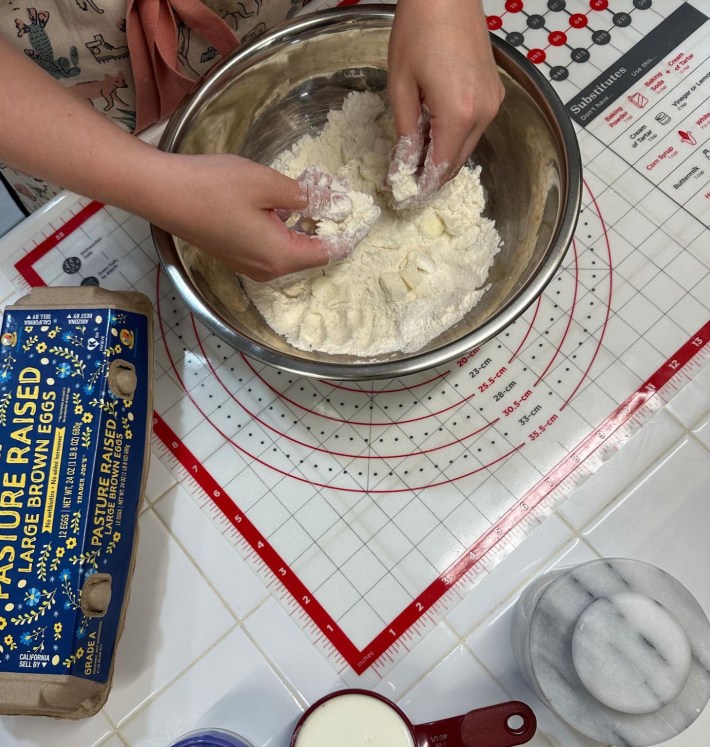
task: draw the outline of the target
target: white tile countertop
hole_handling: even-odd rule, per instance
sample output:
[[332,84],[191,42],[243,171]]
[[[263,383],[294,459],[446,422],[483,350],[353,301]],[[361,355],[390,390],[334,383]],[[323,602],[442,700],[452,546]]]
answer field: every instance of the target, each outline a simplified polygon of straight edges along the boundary
[[[94,717],[78,722],[22,717],[0,717],[0,744],[24,746],[166,747],[174,737],[198,727],[221,727],[240,733],[258,747],[286,747],[294,724],[305,708],[320,697],[346,685],[231,546],[160,462],[152,459],[127,619],[117,653],[113,688],[104,710]],[[676,577],[693,593],[705,610],[710,609],[707,569],[710,565],[708,486],[710,476],[710,368],[707,364],[691,383],[636,434],[501,563],[385,676],[376,689],[396,701],[413,722],[433,720],[503,700],[518,699],[530,704],[538,719],[538,732],[531,743],[536,746],[589,747],[596,744],[568,727],[531,693],[514,662],[509,639],[511,610],[524,586],[544,571],[602,557],[629,557],[652,563]],[[702,747],[710,730],[710,709],[706,709],[691,728],[668,743],[669,747]]]
[[[161,334],[156,334],[155,434],[124,629],[115,658],[113,686],[105,707],[95,717],[73,722],[38,717],[0,717],[0,747],[167,747],[176,737],[200,727],[220,727],[243,735],[254,747],[286,747],[303,711],[326,693],[359,685],[329,639],[315,646],[313,628],[301,606],[288,604],[279,581],[248,560],[234,528],[175,461],[166,433],[230,496],[350,635],[381,630],[385,614],[417,599],[416,573],[387,574],[377,594],[363,584],[364,571],[380,572],[377,550],[413,545],[427,574],[441,574],[481,533],[480,524],[465,521],[472,507],[456,491],[388,490],[375,458],[367,495],[392,533],[369,545],[368,527],[348,526],[348,492],[357,481],[320,485],[322,471],[331,467],[351,467],[343,443],[371,433],[358,422],[362,390],[342,393],[334,405],[318,383],[279,380],[276,371],[257,370],[190,321],[189,314],[167,286],[161,286],[148,225],[112,209],[66,194],[0,239],[0,301],[3,306],[25,289],[20,264],[38,283],[75,284],[80,276],[152,295]],[[499,521],[501,507],[486,504],[490,493],[515,505],[585,443],[629,397],[649,392],[650,376],[678,362],[673,357],[710,319],[710,238],[704,213],[707,187],[692,179],[675,181],[665,162],[651,173],[631,135],[639,117],[646,127],[673,126],[663,132],[689,175],[704,173],[710,143],[678,141],[676,131],[694,130],[700,141],[709,130],[683,122],[689,111],[650,91],[641,78],[623,94],[620,121],[603,117],[576,127],[584,163],[584,202],[572,251],[535,309],[478,358],[445,372],[447,385],[428,390],[439,409],[411,401],[405,384],[380,398],[382,435],[395,441],[409,433],[384,402],[412,409],[415,467],[432,470],[426,451],[443,450],[448,463],[487,466],[464,475],[465,498],[478,495],[481,514]],[[561,720],[530,691],[512,657],[511,612],[523,590],[542,573],[599,558],[630,558],[653,564],[678,579],[710,614],[710,361],[705,340],[613,449],[584,452],[590,469],[519,531],[508,553],[460,591],[461,601],[437,607],[422,635],[401,635],[406,644],[378,676],[367,670],[361,684],[394,700],[414,724],[451,716],[512,698],[529,704],[539,720],[533,747],[593,747],[597,745]],[[626,54],[632,54],[650,32],[676,10],[688,27],[674,28],[680,50],[693,50],[696,69],[666,72],[669,90],[710,68],[706,49],[703,57],[704,2],[548,1],[543,26],[528,2],[485,0],[490,25],[554,78],[560,97],[569,102]],[[469,376],[489,364],[521,390],[520,433],[503,423],[479,445],[460,433],[448,407],[491,424],[508,419],[480,392],[469,411]],[[549,28],[568,18],[570,42],[605,24],[611,31],[595,37],[590,61],[576,48],[575,81],[560,76],[570,46],[544,41]],[[706,747],[710,733],[710,707],[668,747]],[[351,556],[338,543],[349,537],[370,564],[346,568]],[[425,422],[437,415],[448,430],[445,444],[431,435]],[[392,457],[391,476],[409,486],[406,469]],[[61,270],[66,258],[84,261],[80,275]],[[321,546],[298,545],[309,529]],[[329,516],[347,531],[329,536]],[[522,440],[527,448],[499,456],[511,444]],[[293,427],[279,431],[279,418],[293,418]],[[318,395],[319,419],[308,409]],[[369,460],[369,444],[355,454]]]

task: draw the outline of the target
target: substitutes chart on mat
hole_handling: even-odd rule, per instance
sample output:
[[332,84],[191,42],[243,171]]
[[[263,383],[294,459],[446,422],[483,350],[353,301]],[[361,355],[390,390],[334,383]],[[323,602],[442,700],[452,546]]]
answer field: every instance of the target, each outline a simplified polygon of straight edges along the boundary
[[[191,314],[159,269],[146,222],[80,198],[66,198],[47,214],[45,226],[19,250],[0,243],[16,294],[30,285],[88,283],[143,291],[154,301],[156,312],[155,454],[179,476],[203,510],[209,513],[342,673],[360,683],[381,675],[431,624],[569,494],[579,476],[591,471],[705,362],[710,340],[710,269],[702,197],[709,189],[704,151],[707,60],[700,39],[710,26],[699,5],[683,3],[618,2],[618,9],[602,2],[510,2],[486,2],[490,26],[513,41],[552,80],[577,124],[585,169],[583,204],[576,236],[561,269],[536,304],[501,335],[444,367],[401,379],[347,384],[300,378],[246,359],[208,332]],[[654,31],[674,44],[645,46]]]
[[[658,21],[650,0],[630,2],[629,12],[614,11],[606,0],[589,3],[586,13],[571,13],[572,3],[549,1],[544,16],[526,11],[543,3],[506,2],[504,14],[488,16],[489,27],[518,48],[547,75],[562,98],[571,119],[650,180],[643,195],[654,186],[708,225],[710,210],[708,186],[710,167],[710,39],[709,4],[704,11],[688,3],[658,3],[667,16],[651,28],[649,22]],[[636,35],[638,40],[629,48],[625,48]],[[572,90],[575,81],[579,90]]]

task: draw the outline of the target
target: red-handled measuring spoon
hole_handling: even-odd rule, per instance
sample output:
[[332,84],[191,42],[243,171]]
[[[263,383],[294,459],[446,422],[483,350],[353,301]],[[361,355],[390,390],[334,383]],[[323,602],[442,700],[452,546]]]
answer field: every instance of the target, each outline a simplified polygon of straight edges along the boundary
[[532,710],[524,703],[517,701],[510,701],[470,711],[464,715],[412,726],[416,747],[513,747],[524,744],[532,738],[536,731],[536,719]]
[[291,747],[399,747],[513,747],[524,744],[534,736],[536,729],[536,719],[532,710],[523,702],[511,701],[473,710],[465,714],[428,723],[414,725],[400,709],[387,698],[371,691],[358,689],[347,689],[328,695],[316,702],[306,711],[297,724],[290,743]]

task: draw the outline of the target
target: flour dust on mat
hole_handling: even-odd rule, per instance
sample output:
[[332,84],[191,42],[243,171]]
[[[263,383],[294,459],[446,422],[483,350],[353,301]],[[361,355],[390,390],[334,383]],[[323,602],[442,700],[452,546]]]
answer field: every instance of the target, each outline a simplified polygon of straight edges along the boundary
[[[462,318],[482,297],[489,269],[500,246],[500,238],[492,221],[483,217],[484,199],[478,169],[464,168],[432,198],[414,209],[394,210],[386,184],[390,150],[394,141],[394,128],[381,98],[373,93],[355,92],[347,96],[342,109],[329,112],[326,126],[318,137],[304,136],[272,163],[273,167],[294,179],[313,165],[330,174],[348,177],[356,206],[359,193],[371,196],[381,212],[369,231],[348,258],[336,264],[297,273],[262,284],[243,278],[244,287],[268,325],[298,349],[366,357],[397,351],[415,352]],[[327,231],[331,234],[336,228],[328,224]]]

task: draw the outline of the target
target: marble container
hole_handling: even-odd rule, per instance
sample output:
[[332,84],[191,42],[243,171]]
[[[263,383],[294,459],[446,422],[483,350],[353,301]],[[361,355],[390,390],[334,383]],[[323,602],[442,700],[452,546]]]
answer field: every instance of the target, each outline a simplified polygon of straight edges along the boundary
[[693,723],[710,699],[710,622],[695,598],[680,582],[655,566],[629,559],[602,559],[545,574],[525,589],[514,610],[512,640],[514,655],[523,675],[541,700],[570,725],[594,740],[617,747],[647,747],[673,738]]

